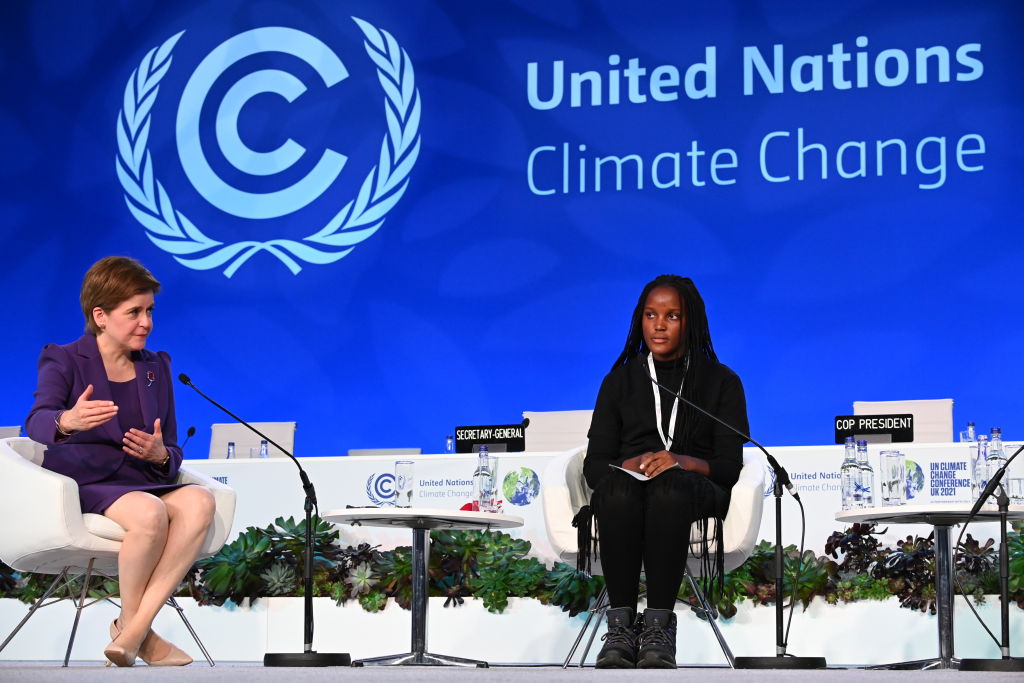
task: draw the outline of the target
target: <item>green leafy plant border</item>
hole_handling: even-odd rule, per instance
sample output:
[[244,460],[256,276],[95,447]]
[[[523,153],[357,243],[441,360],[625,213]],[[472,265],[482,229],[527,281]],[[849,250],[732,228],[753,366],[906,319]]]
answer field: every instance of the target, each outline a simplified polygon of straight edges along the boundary
[[[549,567],[530,554],[531,542],[495,531],[432,531],[428,573],[431,597],[446,597],[445,606],[459,607],[468,598],[479,599],[490,613],[503,613],[511,597],[528,597],[560,608],[572,616],[589,609],[604,586],[603,576],[589,576],[560,561]],[[786,593],[806,608],[815,597],[832,604],[897,597],[902,607],[935,614],[933,537],[908,537],[891,547],[882,547],[875,525],[857,525],[833,533],[826,541],[824,556],[806,550],[802,557],[794,546],[784,548],[783,582]],[[302,521],[280,517],[265,528],[249,527],[212,557],[198,561],[181,584],[177,595],[192,597],[204,605],[240,604],[274,596],[297,596],[302,594],[304,526]],[[411,604],[411,552],[408,545],[385,551],[366,544],[342,546],[338,529],[314,516],[314,596],[331,598],[339,605],[354,600],[369,612],[384,610],[390,598],[407,610]],[[761,540],[743,566],[727,573],[714,605],[725,619],[735,615],[739,604],[750,599],[756,606],[775,604],[774,544]],[[979,604],[998,591],[997,554],[991,539],[983,544],[968,535],[954,555],[955,572],[965,589]],[[0,595],[32,603],[52,580],[51,576],[19,573],[0,563]],[[1024,610],[1024,523],[1016,522],[1008,539],[1011,600]],[[104,581],[89,589],[96,597],[117,590],[114,582]],[[679,597],[695,606],[696,601],[684,582]],[[69,587],[77,594],[82,586],[73,584]]]

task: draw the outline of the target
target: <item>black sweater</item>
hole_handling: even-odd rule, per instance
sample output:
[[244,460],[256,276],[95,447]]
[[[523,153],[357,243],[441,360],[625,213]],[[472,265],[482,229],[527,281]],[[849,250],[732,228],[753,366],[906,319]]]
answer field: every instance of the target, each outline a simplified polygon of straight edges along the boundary
[[[635,358],[626,364],[615,367],[603,380],[597,399],[588,436],[589,443],[584,465],[584,476],[593,489],[611,471],[609,464],[620,465],[625,460],[643,453],[665,450],[656,427],[654,397],[644,358]],[[680,403],[671,452],[701,458],[709,463],[710,479],[728,492],[735,483],[742,465],[742,446],[745,440],[719,424],[690,410]],[[744,393],[740,378],[727,366],[704,359],[697,362],[686,378],[697,388],[693,400],[696,404],[745,433],[749,433]],[[655,362],[659,383],[678,390],[681,372],[674,361]],[[672,395],[661,390],[663,425],[666,430],[673,399]],[[696,419],[695,431],[689,443],[683,443],[684,423],[687,419]]]

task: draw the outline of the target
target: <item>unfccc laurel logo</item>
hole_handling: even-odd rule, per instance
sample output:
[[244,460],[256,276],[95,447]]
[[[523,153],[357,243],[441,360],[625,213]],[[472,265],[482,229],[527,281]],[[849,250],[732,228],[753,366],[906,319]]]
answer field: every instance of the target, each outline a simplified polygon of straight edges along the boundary
[[380,474],[375,473],[370,475],[367,480],[366,487],[366,494],[368,499],[376,506],[394,506],[396,498],[395,485],[395,475],[389,472]]
[[[226,244],[209,236],[177,208],[153,170],[153,159],[148,147],[152,112],[160,83],[172,65],[172,53],[184,30],[148,52],[128,81],[117,123],[118,154],[115,167],[130,211],[144,228],[149,239],[186,267],[202,270],[224,267],[224,275],[230,277],[253,255],[263,250],[275,256],[296,275],[301,269],[299,262],[324,265],[339,260],[379,229],[385,218],[404,193],[419,150],[420,101],[409,56],[389,33],[353,17],[365,37],[364,48],[376,67],[384,97],[387,128],[377,164],[366,174],[358,193],[317,230],[298,240],[283,238],[264,241],[242,241]],[[178,108],[175,129],[177,153],[188,180],[204,199],[222,211],[242,219],[261,220],[281,217],[302,209],[326,192],[340,174],[348,158],[328,148],[306,175],[286,188],[266,193],[249,192],[229,184],[214,171],[200,143],[199,115],[216,80],[239,61],[262,52],[284,52],[305,61],[329,89],[349,76],[339,57],[317,37],[295,29],[276,26],[249,30],[224,41],[202,60],[185,85]],[[271,151],[254,151],[243,142],[238,125],[240,111],[253,98],[270,92],[292,102],[307,90],[296,76],[278,69],[261,69],[239,78],[217,103],[215,134],[220,153],[227,163],[247,175],[265,177],[286,171],[308,152],[291,138]]]

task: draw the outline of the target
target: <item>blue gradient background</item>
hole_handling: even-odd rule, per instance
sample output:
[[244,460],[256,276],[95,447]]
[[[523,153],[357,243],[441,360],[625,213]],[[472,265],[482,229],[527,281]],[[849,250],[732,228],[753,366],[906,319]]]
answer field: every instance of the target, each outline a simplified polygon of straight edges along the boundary
[[[0,127],[1,305],[6,315],[0,424],[21,424],[30,405],[39,348],[79,336],[78,286],[86,267],[105,254],[126,254],[141,259],[163,283],[151,347],[171,351],[176,370],[249,420],[298,420],[298,455],[338,455],[350,448],[416,446],[437,453],[454,425],[516,422],[522,411],[592,408],[599,382],[622,347],[632,306],[643,283],[663,271],[691,275],[705,297],[719,357],[743,377],[754,438],[775,446],[831,442],[833,415],[850,413],[852,400],[954,398],[956,425],[971,419],[1021,439],[1021,311],[1022,108],[1023,6],[1017,2],[845,2],[833,7],[811,2],[628,3],[607,1],[179,2],[50,1],[4,3],[0,10]],[[153,112],[152,150],[156,172],[180,210],[221,241],[309,235],[354,194],[378,152],[385,128],[380,90],[351,15],[392,32],[413,61],[422,104],[422,149],[407,191],[379,231],[337,264],[305,267],[297,276],[263,252],[228,279],[219,270],[191,271],[152,245],[127,210],[114,169],[115,125],[126,81],[147,50],[185,29]],[[242,121],[242,136],[274,147],[290,135],[310,151],[288,185],[328,146],[349,155],[348,166],[324,198],[292,216],[262,224],[237,220],[211,207],[188,185],[174,151],[173,124],[177,99],[193,67],[217,44],[241,31],[271,24],[312,32],[338,52],[352,75],[330,91],[315,88],[290,106],[271,97],[254,101]],[[984,76],[974,81],[743,97],[741,48],[784,43],[787,55],[825,53],[838,41],[852,51],[858,34],[870,37],[868,52],[981,42]],[[950,171],[942,188],[922,191],[920,174],[863,177],[769,184],[757,172],[757,146],[764,133],[798,128],[834,149],[845,140],[905,139],[982,134],[987,144],[981,173]],[[686,151],[693,139],[706,151],[729,146],[741,156],[734,186],[534,196],[526,185],[526,157],[535,146],[585,143],[591,155]],[[565,59],[569,69],[606,68],[609,53],[683,68],[718,47],[718,98],[537,112],[526,103],[526,63]],[[216,410],[178,384],[178,425],[200,427],[188,455],[205,457],[210,423],[224,420]],[[312,71],[273,54],[259,64],[279,65],[312,84]]]

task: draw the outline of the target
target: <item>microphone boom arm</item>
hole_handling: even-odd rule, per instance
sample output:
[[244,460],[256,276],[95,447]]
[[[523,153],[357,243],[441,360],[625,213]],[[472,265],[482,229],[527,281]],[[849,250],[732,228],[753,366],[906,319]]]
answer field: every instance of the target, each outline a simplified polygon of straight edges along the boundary
[[298,468],[304,492],[314,507],[318,509],[316,495],[314,487],[298,460],[294,455],[247,422],[220,404],[196,387],[185,373],[181,373],[178,377],[181,382],[195,391],[201,396],[218,408],[277,448],[291,459]]

